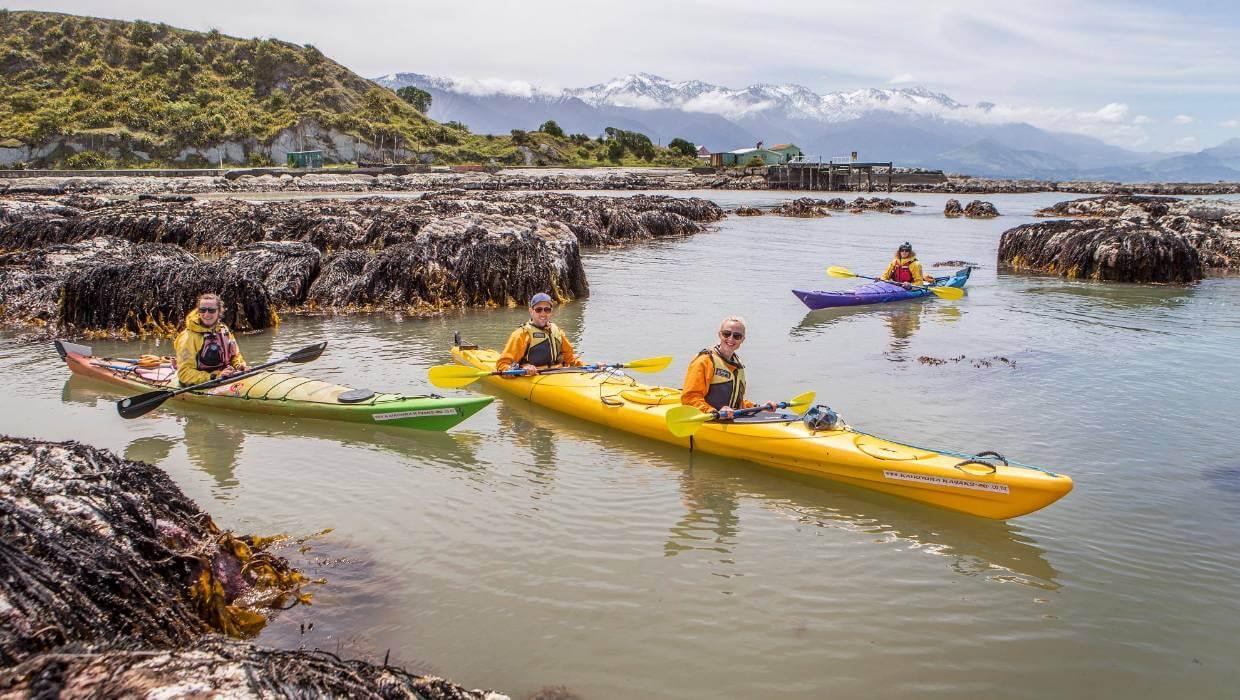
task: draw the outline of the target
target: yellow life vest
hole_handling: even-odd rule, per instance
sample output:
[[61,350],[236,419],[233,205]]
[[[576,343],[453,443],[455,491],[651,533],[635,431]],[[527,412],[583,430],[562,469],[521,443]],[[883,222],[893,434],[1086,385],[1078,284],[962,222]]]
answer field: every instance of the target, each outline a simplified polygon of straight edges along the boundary
[[531,364],[539,368],[546,368],[562,364],[562,352],[564,333],[553,323],[549,322],[547,328],[540,328],[531,322],[526,322],[520,328],[525,334],[527,338],[527,348],[524,357],[519,359],[517,365]]
[[705,401],[716,409],[728,406],[735,408],[741,408],[744,400],[746,389],[744,366],[741,362],[739,356],[734,354],[731,363],[724,359],[716,348],[702,350],[699,354],[709,354],[713,367],[709,388],[705,396]]

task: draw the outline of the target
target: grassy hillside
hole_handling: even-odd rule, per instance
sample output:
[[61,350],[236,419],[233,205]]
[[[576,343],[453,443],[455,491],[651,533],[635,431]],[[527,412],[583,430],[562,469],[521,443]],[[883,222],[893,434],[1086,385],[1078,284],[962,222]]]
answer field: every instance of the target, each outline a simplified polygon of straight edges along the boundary
[[[390,91],[356,75],[314,48],[268,39],[237,39],[214,32],[194,32],[146,22],[126,22],[52,13],[0,10],[0,129],[0,147],[40,146],[69,136],[89,149],[80,154],[63,147],[37,165],[95,167],[170,164],[184,147],[205,148],[225,141],[266,145],[282,131],[309,120],[372,145],[400,143],[402,147],[447,163],[498,161],[518,165],[526,160],[518,145],[538,154],[540,162],[572,165],[625,164],[692,164],[692,160],[662,149],[641,159],[627,149],[618,161],[610,144],[538,133],[516,133],[512,138],[471,135],[464,127],[433,122]],[[104,156],[104,144],[120,147],[121,155]],[[264,159],[260,148],[250,153],[252,163]]]

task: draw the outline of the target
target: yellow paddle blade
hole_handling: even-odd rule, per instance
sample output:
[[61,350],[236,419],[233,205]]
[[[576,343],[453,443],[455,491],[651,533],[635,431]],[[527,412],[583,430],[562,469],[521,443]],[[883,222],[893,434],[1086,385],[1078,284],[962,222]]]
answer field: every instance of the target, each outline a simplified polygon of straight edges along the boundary
[[929,289],[934,295],[944,299],[955,300],[963,298],[964,294],[964,290],[962,288],[954,287],[929,287]]
[[645,358],[623,363],[620,366],[627,369],[635,370],[641,372],[658,372],[667,368],[673,360],[673,356],[659,356],[657,357]]
[[810,391],[798,395],[788,402],[787,410],[799,415],[804,414],[813,403],[816,397],[816,392]]
[[688,437],[694,434],[704,423],[713,419],[714,414],[703,412],[695,407],[682,405],[670,408],[667,413],[665,418],[667,426],[670,432],[677,437]]
[[472,383],[478,379],[490,375],[490,372],[460,365],[438,365],[430,368],[428,372],[428,377],[434,386],[442,388],[460,388]]
[[858,276],[847,268],[836,266],[832,266],[828,268],[827,272],[829,276],[841,278],[852,278]]

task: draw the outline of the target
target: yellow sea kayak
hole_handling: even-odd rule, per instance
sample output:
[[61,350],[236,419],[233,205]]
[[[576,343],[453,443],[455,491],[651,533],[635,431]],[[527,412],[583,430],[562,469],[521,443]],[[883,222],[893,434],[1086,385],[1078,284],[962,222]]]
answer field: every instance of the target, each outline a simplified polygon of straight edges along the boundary
[[[488,385],[546,407],[631,433],[717,455],[747,460],[771,467],[811,474],[983,517],[1006,519],[1028,514],[1053,503],[1073,489],[1072,478],[1039,468],[1006,464],[1002,457],[974,457],[939,452],[897,443],[852,429],[812,430],[797,415],[763,413],[746,422],[708,422],[690,438],[677,438],[668,430],[665,417],[669,409],[679,405],[679,389],[643,385],[620,372],[575,373],[569,372],[516,378],[484,377]],[[451,350],[458,363],[493,372],[498,355],[495,350],[456,346]]]

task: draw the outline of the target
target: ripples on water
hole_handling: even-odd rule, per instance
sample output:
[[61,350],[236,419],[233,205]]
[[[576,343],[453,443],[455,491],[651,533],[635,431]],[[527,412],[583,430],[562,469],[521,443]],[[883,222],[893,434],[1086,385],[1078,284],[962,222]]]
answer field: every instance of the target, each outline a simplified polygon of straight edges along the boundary
[[[855,488],[672,448],[500,396],[493,405],[448,434],[423,434],[173,407],[127,422],[115,416],[115,390],[68,376],[49,348],[0,342],[15,397],[0,408],[5,433],[76,439],[158,464],[223,525],[243,531],[308,533],[334,526],[321,545],[335,560],[313,606],[284,614],[259,640],[283,646],[305,645],[397,661],[518,696],[560,682],[588,697],[1167,697],[1227,697],[1235,689],[1240,613],[1234,594],[1240,563],[1233,540],[1240,529],[1240,466],[1235,452],[1240,278],[1215,279],[1187,288],[1085,283],[994,271],[998,234],[1061,196],[987,196],[1005,215],[996,221],[945,220],[940,197],[926,195],[908,216],[838,214],[825,219],[733,218],[713,233],[586,254],[592,296],[559,309],[556,318],[588,358],[610,361],[672,353],[678,361],[650,382],[676,385],[694,351],[710,343],[719,317],[737,312],[750,320],[744,356],[755,400],[780,399],[813,387],[852,424],[872,433],[955,450],[998,449],[1012,458],[1061,470],[1076,478],[1076,491],[1044,511],[1009,522],[983,521]],[[277,331],[242,338],[246,356],[254,362],[326,337],[329,352],[302,370],[322,379],[381,390],[428,391],[426,368],[446,361],[453,330],[480,344],[498,345],[525,316],[519,309],[464,312],[426,320],[380,316],[292,318]],[[825,275],[828,264],[878,272],[902,240],[912,240],[925,263],[951,259],[979,261],[964,298],[808,313],[789,289],[850,287]],[[783,195],[711,192],[724,206],[776,204]],[[129,356],[170,348],[145,342],[96,344],[100,352]],[[936,366],[917,362],[921,356],[966,359]],[[998,356],[1015,363],[973,363]]]

